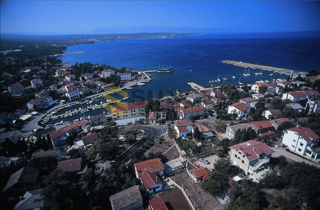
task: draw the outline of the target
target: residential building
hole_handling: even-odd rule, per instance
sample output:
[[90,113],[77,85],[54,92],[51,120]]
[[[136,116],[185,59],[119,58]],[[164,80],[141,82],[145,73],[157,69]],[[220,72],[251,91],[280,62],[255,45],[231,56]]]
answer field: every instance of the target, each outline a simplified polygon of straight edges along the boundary
[[180,119],[189,119],[194,116],[203,115],[205,114],[205,109],[201,106],[193,106],[195,107],[185,108],[181,107],[179,113],[178,112]]
[[283,92],[283,88],[275,83],[258,83],[251,86],[251,91],[258,93],[259,93],[259,89],[264,86],[267,88],[265,94],[270,94],[274,93],[281,94]]
[[214,108],[214,107],[216,104],[216,102],[212,100],[211,101],[207,101],[201,102],[201,105],[205,108]]
[[34,153],[33,152],[33,157],[36,158],[48,157],[51,156],[56,157],[57,160],[60,161],[62,157],[61,158],[61,154],[60,150],[49,150],[47,151],[42,151]]
[[243,124],[239,124],[228,126],[226,129],[226,135],[229,139],[233,139],[237,130],[242,130],[247,129],[250,125],[250,123],[241,123]]
[[47,108],[56,103],[55,102],[52,98],[53,97],[49,97],[45,98],[39,98],[33,99],[29,102],[27,104],[28,109],[31,110],[38,109]]
[[185,168],[183,163],[182,162],[181,160],[180,162],[180,158],[176,158],[178,159],[175,159],[165,163],[164,165],[165,169],[165,174],[169,176],[181,171]]
[[42,189],[34,189],[36,190],[27,191],[20,199],[18,203],[17,205],[16,203],[14,210],[33,210],[42,209],[44,205],[44,202],[42,198]]
[[50,91],[45,89],[43,90],[41,90],[40,93],[36,94],[37,98],[38,97],[46,98],[50,96]]
[[184,108],[188,108],[192,107],[193,103],[191,100],[184,100],[180,102],[179,105],[179,106]]
[[264,110],[262,116],[263,116],[267,119],[272,119],[281,117],[282,114],[280,110]]
[[113,210],[129,210],[138,209],[142,208],[143,204],[143,200],[138,185],[136,185],[111,196],[109,198],[111,203],[112,209]]
[[192,205],[187,196],[185,192],[184,194],[179,188],[176,188],[163,192],[160,194],[159,195],[163,201],[170,209],[179,210],[193,210],[195,209]]
[[278,130],[278,128],[282,123],[286,122],[290,122],[291,121],[287,118],[279,118],[271,120],[271,122],[273,126],[275,129],[276,130]]
[[102,70],[101,75],[101,77],[106,78],[110,76],[115,74],[115,71],[110,69],[104,69],[106,70]]
[[166,121],[166,112],[164,111],[157,111],[159,112],[153,111],[155,112],[149,112],[148,120],[150,124],[155,124],[153,125],[160,123],[160,124]]
[[269,168],[269,164],[270,158],[273,152],[265,143],[257,141],[251,140],[231,146],[230,149],[229,153],[230,155],[230,159],[232,163],[240,168],[255,181],[258,181],[260,177],[261,179],[262,174],[261,174],[264,170]]
[[193,129],[193,125],[194,125],[192,121],[188,119],[181,119],[183,120],[178,120],[174,121],[174,130],[176,137],[179,137],[186,138],[187,134],[192,134],[194,132]]
[[192,102],[194,104],[202,102],[201,101],[201,95],[197,93],[195,93],[188,95],[186,98],[186,100],[188,100]]
[[239,99],[239,103],[243,103],[249,106],[249,107],[253,107],[252,104],[256,104],[254,102],[258,101],[254,98],[250,97],[247,98],[245,98]]
[[251,126],[255,132],[257,136],[263,136],[275,134],[275,130],[271,122],[271,121],[264,120],[262,121],[254,121],[250,123]]
[[204,167],[200,167],[195,169],[194,169],[189,172],[189,175],[194,182],[198,182],[202,181],[207,180],[210,178],[209,174],[210,172],[208,168]]
[[301,100],[311,99],[312,100],[319,100],[320,98],[320,93],[318,91],[314,90],[305,90],[303,91],[293,91],[285,93],[283,93],[282,98],[282,100],[290,100],[294,102],[297,102]]
[[63,146],[65,143],[65,141],[68,136],[68,135],[64,130],[60,129],[60,130],[54,132],[49,135],[53,146],[54,148],[56,147]]
[[194,125],[194,131],[196,131],[196,129],[201,133],[201,137],[207,140],[212,139],[215,135],[215,133],[213,129],[212,125],[206,122],[195,122]]
[[16,82],[18,83],[16,83],[9,85],[7,89],[9,93],[10,92],[13,96],[19,96],[23,94],[25,90],[24,86],[20,83]]
[[29,82],[31,82],[31,86],[34,88],[38,88],[43,87],[43,83],[41,79],[33,79]]
[[80,157],[80,158],[64,160],[58,163],[58,164],[57,168],[63,170],[61,171],[72,172],[79,174],[83,173],[86,169],[86,164],[82,157]]
[[312,100],[308,99],[305,110],[308,110],[308,114],[315,113],[319,113],[320,111],[320,100]]
[[236,114],[238,118],[243,117],[244,117],[248,114],[249,114],[251,109],[247,104],[241,103],[236,103],[228,106],[228,112],[226,113],[231,114]]
[[102,85],[101,89],[102,88],[105,92],[106,91],[113,87],[115,85],[113,83],[110,83]]
[[19,184],[35,184],[38,178],[39,173],[39,169],[31,167],[23,167],[11,175],[4,188],[2,192],[4,192],[13,187]]
[[155,173],[159,176],[161,177],[164,176],[164,166],[160,158],[157,158],[153,159],[137,163],[134,164],[135,173],[137,178],[140,178],[142,174],[143,174],[145,170],[148,170],[150,172]]
[[140,179],[142,183],[146,188],[149,194],[152,194],[157,193],[162,191],[164,183],[163,182],[157,175],[157,174],[148,170],[144,170],[141,176],[140,175]]
[[301,113],[305,110],[304,109],[299,103],[288,103],[290,104],[286,104],[286,108],[290,109],[294,112],[297,113]]
[[67,81],[71,81],[76,79],[75,75],[69,74],[65,76],[65,80]]
[[117,119],[121,119],[134,117],[138,117],[145,116],[145,108],[148,102],[146,101],[142,101],[144,102],[140,102],[130,103],[126,105],[121,105],[110,106],[112,115],[113,113],[113,118]]
[[156,196],[156,197],[150,200],[149,201],[149,209],[152,210],[169,210],[165,204],[160,196]]
[[75,85],[67,85],[69,86],[64,86],[64,90],[67,92],[69,92],[77,89],[77,86]]
[[90,121],[92,125],[96,125],[103,124],[106,120],[107,118],[105,114],[100,114],[102,115],[93,116],[89,118],[89,122]]
[[91,73],[85,73],[80,76],[82,77],[86,80],[92,79],[94,75]]
[[283,145],[287,146],[289,150],[302,156],[304,156],[314,160],[319,160],[320,158],[320,141],[319,136],[315,133],[309,128],[305,127],[298,126],[296,127],[287,129],[284,132],[282,143]]
[[118,77],[119,75],[121,79],[121,81],[127,81],[132,80],[132,76],[130,72],[127,72],[123,73],[117,73]]
[[68,97],[69,101],[72,101],[80,99],[80,92],[77,90],[73,90],[64,94]]
[[80,146],[84,146],[86,149],[91,147],[94,143],[94,142],[100,138],[100,135],[96,133],[90,133],[92,134],[88,134],[82,137],[80,140],[75,142],[75,145]]

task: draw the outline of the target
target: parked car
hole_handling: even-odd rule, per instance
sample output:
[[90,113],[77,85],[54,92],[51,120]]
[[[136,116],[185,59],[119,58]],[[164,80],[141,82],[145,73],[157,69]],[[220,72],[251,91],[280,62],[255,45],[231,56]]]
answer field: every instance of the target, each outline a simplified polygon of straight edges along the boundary
[[204,158],[199,158],[199,162],[200,161],[208,165],[211,163],[206,159]]

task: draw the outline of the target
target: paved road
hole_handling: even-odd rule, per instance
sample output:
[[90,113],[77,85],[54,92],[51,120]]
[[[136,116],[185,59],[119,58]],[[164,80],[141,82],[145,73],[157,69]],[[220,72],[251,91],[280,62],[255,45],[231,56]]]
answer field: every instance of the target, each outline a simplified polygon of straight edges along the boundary
[[275,147],[271,149],[275,152],[272,155],[272,157],[276,157],[283,156],[294,161],[299,162],[304,162],[310,165],[320,168],[320,164],[317,164],[313,162],[302,158],[297,155],[295,155],[285,150],[286,149],[281,147],[275,148]]
[[161,126],[140,126],[141,129],[144,130],[145,133],[141,140],[140,140],[124,152],[113,161],[119,161],[125,163],[129,161],[131,156],[134,151],[146,145],[150,142],[154,140],[155,137],[160,136],[164,133],[166,132],[167,126],[165,125]]

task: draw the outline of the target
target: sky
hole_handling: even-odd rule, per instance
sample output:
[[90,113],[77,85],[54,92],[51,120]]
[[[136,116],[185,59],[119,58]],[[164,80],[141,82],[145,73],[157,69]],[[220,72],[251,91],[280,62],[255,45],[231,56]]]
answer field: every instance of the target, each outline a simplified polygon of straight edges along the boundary
[[220,1],[214,0],[210,1],[206,0],[200,1],[133,1],[54,1],[50,0],[46,1],[17,1],[1,0],[0,17],[1,34],[13,33],[18,34],[85,34],[127,32],[200,32],[271,32],[304,31],[320,31],[320,1]]

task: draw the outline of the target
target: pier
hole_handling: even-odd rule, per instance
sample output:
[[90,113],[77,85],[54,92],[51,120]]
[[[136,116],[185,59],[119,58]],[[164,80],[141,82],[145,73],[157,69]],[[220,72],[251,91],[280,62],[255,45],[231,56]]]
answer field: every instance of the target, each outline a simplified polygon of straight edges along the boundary
[[193,82],[188,82],[187,84],[191,86],[191,88],[195,89],[200,91],[211,90],[211,88],[206,88]]
[[289,75],[296,74],[301,71],[294,70],[290,69],[274,67],[262,65],[255,64],[238,61],[227,60],[223,60],[222,63],[226,64],[230,64],[232,65],[241,67],[246,68],[258,69],[263,70],[275,72],[281,74]]

